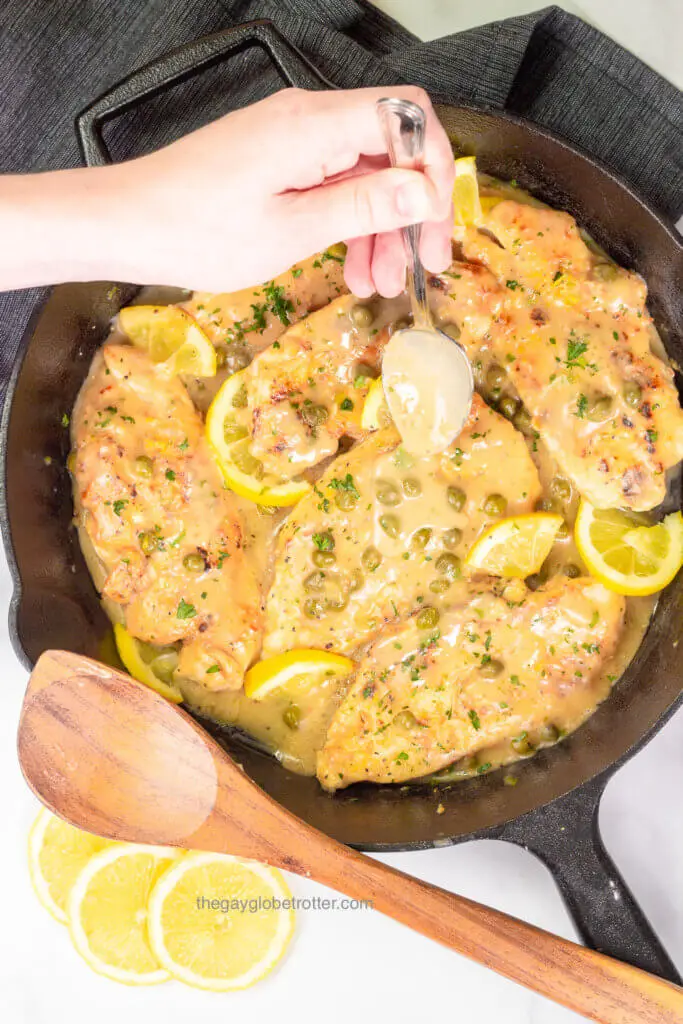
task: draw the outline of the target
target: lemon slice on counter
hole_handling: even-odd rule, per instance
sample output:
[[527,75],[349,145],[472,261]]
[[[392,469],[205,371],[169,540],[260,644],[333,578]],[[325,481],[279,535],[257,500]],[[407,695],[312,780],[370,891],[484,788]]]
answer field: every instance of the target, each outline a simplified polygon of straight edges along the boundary
[[249,438],[247,428],[237,423],[237,412],[245,404],[245,371],[241,370],[227,379],[215,397],[208,411],[206,421],[206,435],[226,483],[234,492],[258,504],[274,507],[294,505],[310,491],[310,485],[305,481],[294,481],[280,482],[275,478],[264,473],[262,464],[249,452]]
[[327,651],[312,649],[295,649],[259,662],[247,671],[244,682],[245,694],[252,699],[260,700],[276,690],[284,688],[288,683],[295,679],[329,676],[342,677],[349,675],[354,669],[354,662],[347,657]]
[[51,813],[42,807],[29,833],[29,872],[35,891],[41,903],[59,922],[68,922],[67,908],[68,898],[77,877],[92,856],[112,844],[107,840],[76,828]]
[[208,337],[191,316],[183,310],[174,306],[138,306],[124,307],[119,314],[119,325],[133,345],[146,351],[155,363],[163,363],[173,374],[187,374],[199,377],[214,377],[217,370],[216,353]]
[[524,578],[538,572],[550,552],[563,520],[562,515],[547,513],[531,513],[501,520],[485,531],[477,540],[466,557],[466,563],[469,567],[495,576],[518,578]]
[[482,221],[482,209],[480,200],[476,168],[476,159],[472,155],[455,159],[455,177],[453,189],[454,222],[457,227],[465,227],[475,225]]
[[377,378],[371,382],[363,407],[361,418],[362,429],[374,431],[390,425],[392,421],[388,406],[385,399],[382,378]]
[[172,674],[178,660],[177,653],[172,649],[158,650],[136,639],[121,625],[117,623],[113,627],[117,651],[127,671],[132,677],[148,686],[172,702],[179,703],[183,700],[182,692],[172,683]]
[[621,594],[633,596],[646,596],[657,592],[671,582],[683,564],[683,516],[678,512],[668,515],[658,524],[651,526],[639,525],[635,517],[617,509],[601,510],[593,508],[587,501],[581,500],[575,526],[575,539],[579,552],[590,572],[608,588]]
[[159,963],[150,945],[148,934],[148,902],[154,886],[171,864],[184,856],[184,852],[168,847],[140,846],[129,844],[114,844],[90,859],[77,878],[68,900],[68,910],[70,933],[76,949],[94,970],[114,980],[132,985],[154,984],[168,980],[169,974]]
[[[291,905],[274,908],[273,901],[291,901],[291,894],[281,874],[277,871],[254,861],[243,861],[232,856],[209,853],[190,853],[162,876],[151,894],[149,905],[149,932],[152,948],[161,965],[177,979],[194,987],[220,992],[246,988],[264,977],[282,957],[293,933],[294,915]],[[208,909],[212,899],[228,909]],[[270,901],[270,905],[248,905],[252,901]],[[237,901],[241,901],[242,910],[237,909]]]

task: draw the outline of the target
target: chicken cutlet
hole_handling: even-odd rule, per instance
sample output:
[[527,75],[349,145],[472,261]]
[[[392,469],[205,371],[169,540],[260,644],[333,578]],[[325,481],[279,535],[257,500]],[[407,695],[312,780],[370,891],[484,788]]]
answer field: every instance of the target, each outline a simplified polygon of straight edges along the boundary
[[549,726],[575,725],[593,709],[590,687],[617,646],[624,619],[625,600],[589,578],[570,580],[556,579],[513,606],[486,583],[471,584],[459,602],[442,612],[437,629],[420,629],[420,613],[386,630],[364,655],[332,720],[317,761],[317,775],[324,788],[334,791],[356,782],[397,783],[420,778],[503,741],[519,745]]
[[79,527],[86,533],[103,570],[102,596],[121,608],[127,629],[137,638],[155,645],[180,644],[178,673],[196,678],[209,688],[241,687],[244,672],[259,651],[262,625],[262,602],[254,571],[244,551],[244,529],[231,492],[226,490],[204,439],[202,422],[181,382],[153,364],[146,354],[127,345],[106,345],[96,356],[75,408],[72,423],[74,489]]
[[267,600],[264,656],[296,647],[326,648],[348,653],[374,636],[382,627],[429,598],[445,600],[462,575],[462,559],[480,532],[502,514],[515,515],[531,511],[541,492],[538,475],[521,433],[475,395],[470,417],[455,445],[441,455],[415,460],[405,451],[394,428],[380,430],[334,461],[308,496],[301,500],[283,525],[277,541],[273,581]]

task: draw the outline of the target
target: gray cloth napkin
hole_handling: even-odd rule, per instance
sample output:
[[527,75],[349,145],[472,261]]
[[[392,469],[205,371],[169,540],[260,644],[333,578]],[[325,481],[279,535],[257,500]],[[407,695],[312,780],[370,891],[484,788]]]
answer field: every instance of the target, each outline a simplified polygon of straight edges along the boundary
[[[69,167],[79,163],[73,119],[83,107],[134,69],[184,42],[244,21],[267,17],[338,87],[415,82],[444,99],[501,107],[539,123],[605,161],[672,222],[683,213],[683,99],[677,89],[625,50],[578,19],[554,6],[424,44],[364,0],[120,0],[81,0],[74,5],[55,0],[5,0],[0,9],[0,173]],[[117,160],[148,151],[234,108],[254,101],[281,87],[281,81],[263,54],[252,50],[176,88],[119,119],[108,131],[107,140]],[[0,392],[4,389],[16,351],[41,290],[0,294]]]

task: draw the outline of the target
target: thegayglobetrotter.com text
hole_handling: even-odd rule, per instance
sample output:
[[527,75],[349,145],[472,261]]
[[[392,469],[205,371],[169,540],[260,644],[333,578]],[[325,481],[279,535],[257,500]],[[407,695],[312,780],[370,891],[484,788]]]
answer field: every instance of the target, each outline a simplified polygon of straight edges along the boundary
[[226,899],[197,896],[196,905],[198,910],[218,911],[224,913],[252,913],[275,910],[314,911],[361,911],[374,909],[374,903],[370,900],[357,900],[345,897],[294,897],[281,899],[277,897],[257,897],[246,899],[232,898]]

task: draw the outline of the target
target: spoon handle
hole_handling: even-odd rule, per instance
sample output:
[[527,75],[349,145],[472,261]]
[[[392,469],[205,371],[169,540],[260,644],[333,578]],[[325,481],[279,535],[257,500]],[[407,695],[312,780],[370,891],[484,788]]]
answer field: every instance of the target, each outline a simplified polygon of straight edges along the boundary
[[[383,129],[391,165],[402,169],[421,170],[423,166],[426,119],[421,107],[411,101],[395,98],[383,98],[377,102],[378,113]],[[433,329],[432,319],[427,300],[425,272],[419,256],[421,224],[411,224],[401,230],[408,260],[408,286],[415,328]]]

